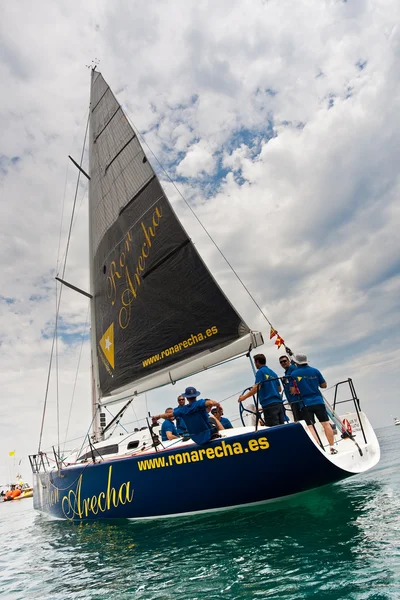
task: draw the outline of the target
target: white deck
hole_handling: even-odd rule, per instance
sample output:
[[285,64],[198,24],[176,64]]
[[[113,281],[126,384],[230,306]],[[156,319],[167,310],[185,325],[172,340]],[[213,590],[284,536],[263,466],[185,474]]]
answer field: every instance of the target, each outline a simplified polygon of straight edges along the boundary
[[[360,413],[367,443],[365,442],[360,423],[356,413],[345,413],[340,419],[346,418],[352,426],[354,438],[357,443],[348,438],[341,438],[341,431],[337,431],[335,438],[335,446],[337,454],[331,455],[327,441],[321,425],[317,422],[316,429],[324,448],[317,444],[304,421],[299,422],[304,427],[304,432],[325,458],[350,473],[361,473],[373,467],[379,461],[380,455],[379,444],[373,429],[365,415]],[[106,440],[93,445],[95,458],[97,450],[101,453],[103,449],[118,446],[118,451],[109,453],[97,460],[117,460],[131,456],[142,456],[156,453],[149,430],[147,428],[130,434],[114,435]],[[91,446],[86,446],[65,459],[64,466],[75,466],[93,461]],[[169,449],[184,448],[197,445],[191,440],[184,441],[180,438],[162,443],[157,447],[157,451]],[[247,426],[224,430],[220,432],[222,438],[228,438],[242,434],[255,432],[254,426]],[[259,427],[258,430],[268,430],[268,427]],[[86,460],[79,460],[79,457],[87,456]],[[155,428],[154,433],[159,434],[159,429]],[[137,446],[133,449],[128,447],[133,445]]]

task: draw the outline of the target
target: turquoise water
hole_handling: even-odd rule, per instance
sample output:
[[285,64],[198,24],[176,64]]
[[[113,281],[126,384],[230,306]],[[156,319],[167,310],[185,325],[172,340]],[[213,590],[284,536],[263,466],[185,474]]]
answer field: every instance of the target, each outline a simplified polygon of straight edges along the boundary
[[[381,600],[400,599],[400,426],[378,430],[382,453],[381,462],[373,471],[284,501],[252,509],[240,509],[207,516],[142,522],[74,523],[47,520],[34,512],[31,499],[0,505],[0,532],[3,550],[0,556],[0,597],[8,600],[45,599],[139,600],[196,599],[301,599],[314,597],[318,600]],[[294,454],[294,462],[302,459]]]

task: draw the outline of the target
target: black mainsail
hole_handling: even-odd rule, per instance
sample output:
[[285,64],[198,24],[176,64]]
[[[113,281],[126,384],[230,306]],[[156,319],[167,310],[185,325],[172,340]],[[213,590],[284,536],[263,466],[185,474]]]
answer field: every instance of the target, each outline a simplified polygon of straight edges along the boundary
[[[240,349],[235,343],[231,351],[222,353],[222,358],[236,355],[251,344],[257,344],[249,329],[227,299],[206,267],[176,216],[151,166],[135,133],[112,92],[99,72],[92,71],[90,118],[90,167],[89,200],[91,274],[93,302],[92,341],[98,360],[98,392],[101,397],[139,386],[140,382],[152,380],[155,385],[146,385],[147,389],[172,381],[171,369],[213,352],[215,356],[201,368],[221,361],[218,351],[243,338]],[[200,369],[195,367],[183,371],[188,374]]]

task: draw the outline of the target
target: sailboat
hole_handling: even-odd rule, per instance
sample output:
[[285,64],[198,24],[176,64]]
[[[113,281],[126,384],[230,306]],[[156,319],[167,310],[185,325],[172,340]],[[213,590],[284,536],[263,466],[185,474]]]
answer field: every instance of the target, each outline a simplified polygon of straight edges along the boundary
[[27,498],[31,498],[33,495],[33,488],[27,483],[22,482],[10,485],[8,490],[1,494],[4,502],[14,500],[19,500]]
[[33,489],[28,483],[23,481],[21,466],[23,459],[17,459],[16,452],[17,451],[13,450],[8,453],[8,460],[9,482],[6,486],[0,486],[4,488],[0,491],[0,500],[6,501],[17,500],[32,497],[33,493]]
[[394,424],[395,426],[400,425],[400,418],[396,417],[394,417]]
[[[146,391],[178,382],[196,373],[246,354],[263,344],[262,334],[249,328],[213,278],[174,211],[152,167],[134,130],[101,73],[93,69],[91,73],[89,174],[77,165],[89,180],[89,242],[91,322],[91,342],[93,370],[93,436],[79,451],[62,457],[55,451],[53,463],[42,449],[30,457],[34,480],[34,508],[53,517],[74,521],[121,518],[140,519],[184,515],[262,503],[331,483],[370,469],[379,461],[379,445],[372,427],[360,407],[359,400],[352,391],[352,410],[343,418],[334,411],[339,424],[335,440],[338,452],[334,455],[314,439],[303,420],[272,427],[248,424],[220,431],[220,437],[201,447],[187,437],[160,442],[157,424],[150,423],[139,431],[109,437],[111,424],[119,419],[130,402]],[[105,425],[103,408],[121,401],[121,394],[130,398],[111,423]],[[341,429],[345,419],[347,436]]]

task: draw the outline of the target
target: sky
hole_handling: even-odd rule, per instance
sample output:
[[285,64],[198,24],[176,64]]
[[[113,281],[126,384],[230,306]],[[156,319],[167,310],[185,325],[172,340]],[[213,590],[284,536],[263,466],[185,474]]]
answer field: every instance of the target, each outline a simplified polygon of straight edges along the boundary
[[[398,387],[400,254],[399,249],[400,57],[400,4],[394,0],[309,0],[289,3],[276,0],[164,1],[116,0],[38,3],[23,1],[3,4],[0,25],[0,262],[0,348],[1,352],[0,485],[18,469],[29,480],[28,454],[38,450],[56,310],[56,274],[60,272],[76,188],[77,171],[68,160],[69,153],[79,162],[88,112],[90,67],[94,60],[146,144],[150,161],[158,169],[153,153],[174,184],[163,176],[163,185],[177,213],[216,279],[249,326],[264,333],[267,364],[280,375],[279,352],[269,337],[269,325],[198,224],[180,195],[188,202],[280,335],[294,351],[306,353],[312,365],[320,369],[329,385],[352,377],[363,408],[376,428],[390,425],[400,413]],[[61,299],[57,360],[53,360],[41,447],[66,443],[66,449],[80,444],[90,425],[90,358],[87,299],[65,288]],[[247,358],[140,397],[128,410],[123,421],[129,430],[148,411],[154,414],[173,404],[185,385],[194,384],[204,396],[224,401],[225,414],[233,420],[238,417],[237,395],[254,381]],[[89,289],[86,185],[80,182],[65,278],[82,289]]]

